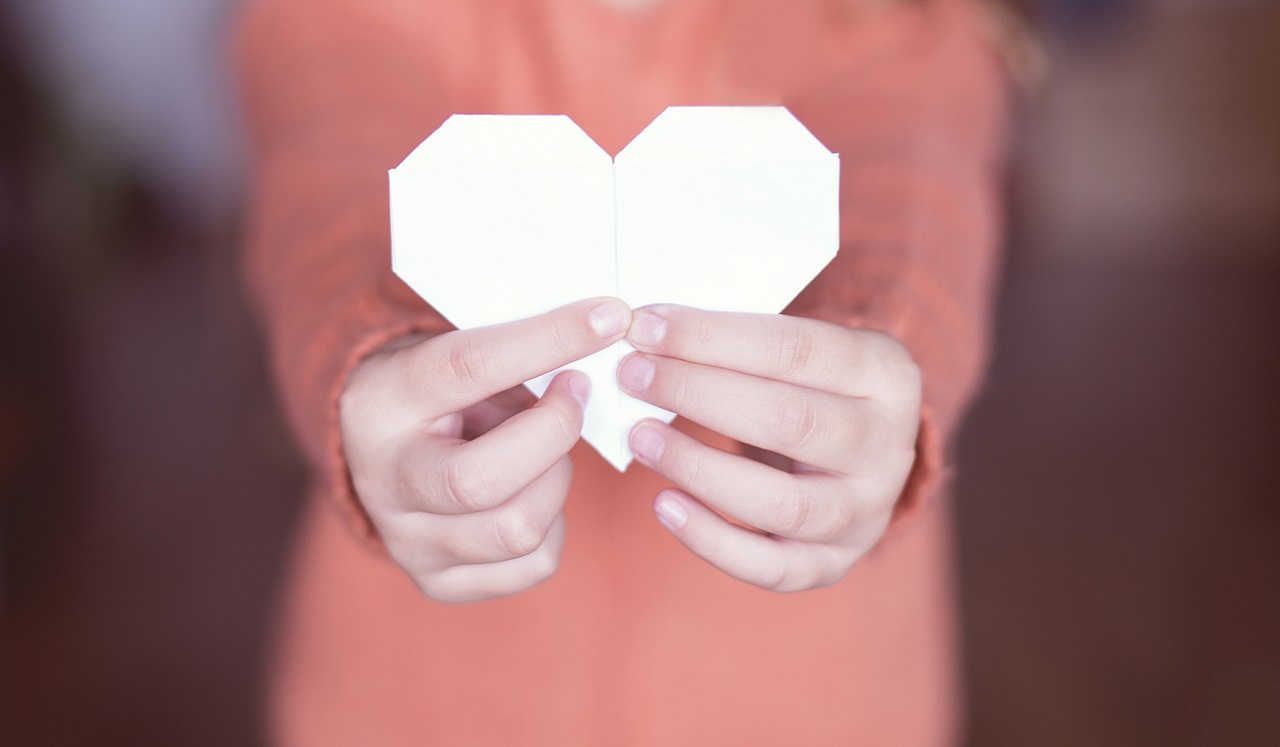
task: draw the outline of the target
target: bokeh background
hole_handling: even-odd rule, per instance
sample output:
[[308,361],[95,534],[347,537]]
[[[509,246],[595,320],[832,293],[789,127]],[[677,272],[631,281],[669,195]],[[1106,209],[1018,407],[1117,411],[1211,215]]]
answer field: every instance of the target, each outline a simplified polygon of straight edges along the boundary
[[[1011,48],[1024,80],[1009,175],[1010,239],[990,379],[957,443],[956,510],[969,704],[967,737],[973,745],[1277,745],[1280,738],[1280,4],[1271,0],[1009,0],[998,12],[1037,18],[1038,44]],[[235,100],[222,52],[232,0],[0,0],[0,745],[239,745],[259,742],[261,679],[274,594],[305,475],[276,412],[254,327],[238,286],[235,256],[244,166]]]

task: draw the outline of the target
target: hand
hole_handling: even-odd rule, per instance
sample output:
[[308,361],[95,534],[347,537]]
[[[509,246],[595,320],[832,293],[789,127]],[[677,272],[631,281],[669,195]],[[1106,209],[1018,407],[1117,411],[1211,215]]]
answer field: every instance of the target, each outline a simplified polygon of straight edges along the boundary
[[622,361],[618,380],[626,392],[737,440],[780,455],[792,463],[784,470],[713,448],[659,421],[641,421],[630,434],[630,445],[638,460],[677,485],[656,495],[654,507],[660,521],[693,552],[731,576],[767,589],[792,592],[829,585],[841,579],[883,534],[914,461],[921,397],[920,374],[907,350],[892,336],[799,317],[708,312],[670,304],[636,310],[627,338],[639,350]]
[[521,591],[548,579],[557,569],[564,538],[563,507],[573,470],[567,454],[579,437],[591,380],[581,372],[561,372],[534,407],[517,411],[520,399],[508,389],[596,352],[621,339],[630,321],[630,310],[617,299],[596,299],[569,305],[543,315],[511,323],[406,340],[390,345],[360,363],[353,371],[340,398],[340,424],[345,452],[356,491],[392,557],[426,595],[442,602],[478,601]]

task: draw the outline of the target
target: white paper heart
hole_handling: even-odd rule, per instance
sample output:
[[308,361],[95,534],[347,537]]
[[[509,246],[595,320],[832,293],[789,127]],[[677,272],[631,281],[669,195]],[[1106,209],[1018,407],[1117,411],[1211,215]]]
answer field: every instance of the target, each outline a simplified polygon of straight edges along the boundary
[[[783,107],[673,107],[664,111],[613,160],[565,115],[453,115],[390,173],[393,269],[414,290],[460,330],[532,316],[583,298],[615,295],[634,307],[663,302],[721,311],[779,313],[837,253],[839,161]],[[583,437],[620,472],[633,460],[626,438],[632,426],[644,417],[670,421],[675,415],[624,395],[615,381],[616,364],[633,348],[623,342],[568,366],[591,376],[593,393],[585,415]],[[556,371],[526,383],[540,397]]]

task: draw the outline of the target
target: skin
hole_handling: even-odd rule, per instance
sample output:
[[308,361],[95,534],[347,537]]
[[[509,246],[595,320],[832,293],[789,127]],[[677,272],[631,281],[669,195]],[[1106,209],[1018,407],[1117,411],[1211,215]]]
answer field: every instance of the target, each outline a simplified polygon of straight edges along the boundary
[[892,336],[795,316],[716,313],[668,304],[637,309],[627,339],[639,350],[622,361],[617,378],[626,392],[762,451],[770,458],[756,459],[715,449],[660,421],[643,421],[633,429],[629,441],[638,460],[676,484],[655,496],[654,509],[659,520],[691,551],[734,578],[774,591],[799,591],[827,586],[841,580],[884,533],[914,460],[921,401],[920,372],[905,348]]
[[591,299],[510,324],[397,341],[358,364],[340,399],[341,433],[355,488],[391,555],[427,597],[446,602],[478,601],[523,591],[550,577],[557,570],[564,541],[564,505],[573,472],[568,453],[580,435],[590,379],[579,372],[562,372],[533,406],[519,384],[611,345],[625,336],[638,349],[619,366],[618,381],[630,395],[670,410],[752,447],[758,459],[715,449],[659,421],[642,421],[629,436],[638,461],[674,483],[654,498],[655,517],[695,554],[735,578],[775,591],[797,591],[829,585],[841,579],[883,534],[914,460],[920,405],[920,373],[904,347],[889,335],[791,316],[716,313],[665,304],[632,311],[616,299]]
[[564,537],[564,505],[573,472],[567,453],[579,439],[591,380],[583,373],[566,371],[556,377],[540,400],[529,408],[516,389],[521,383],[585,357],[623,338],[632,312],[617,299],[592,299],[509,324],[399,341],[362,361],[349,377],[340,400],[340,423],[346,456],[356,491],[390,554],[427,597],[446,602],[477,601],[519,592],[548,579],[558,568]]

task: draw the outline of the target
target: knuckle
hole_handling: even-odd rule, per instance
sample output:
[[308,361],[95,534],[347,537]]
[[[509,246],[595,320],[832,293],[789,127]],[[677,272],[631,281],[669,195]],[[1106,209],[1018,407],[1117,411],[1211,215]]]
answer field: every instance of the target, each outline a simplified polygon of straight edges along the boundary
[[922,382],[921,372],[917,363],[906,347],[895,337],[886,333],[879,333],[876,338],[878,344],[874,347],[875,357],[880,363],[880,370],[885,379],[886,384],[894,391],[902,391],[919,390]]
[[857,547],[842,548],[833,549],[833,554],[823,576],[818,583],[823,586],[833,585],[847,577],[865,554],[864,550]]
[[919,366],[912,356],[903,348],[899,345],[900,355],[896,356],[891,369],[891,374],[897,384],[897,390],[902,393],[903,398],[918,404],[921,395],[923,383],[922,373]]
[[776,354],[778,370],[785,376],[796,376],[806,371],[810,366],[813,359],[816,343],[812,333],[796,320],[788,318],[783,325]]
[[452,601],[450,590],[446,586],[441,584],[435,574],[419,574],[415,575],[411,575],[411,579],[421,594],[430,599],[441,602],[448,602]]
[[[690,404],[696,402],[698,398],[696,391],[697,387],[690,370],[683,366],[679,366],[672,370],[667,378],[667,385],[665,389],[668,395],[672,409],[677,412],[685,412]],[[655,375],[655,383],[661,380],[660,375]]]
[[819,561],[809,558],[802,562],[796,563],[776,562],[770,568],[770,575],[766,578],[773,585],[766,587],[770,590],[781,593],[795,593],[829,586],[841,580],[848,572],[848,566]]
[[907,483],[910,472],[910,464],[905,461],[892,460],[896,462],[862,476],[855,482],[855,490],[860,502],[865,508],[851,523],[850,531],[855,530],[862,520],[873,515],[878,511],[890,511]]
[[911,355],[904,349],[902,354],[901,367],[901,373],[903,381],[908,385],[911,390],[918,392],[922,387],[923,380],[921,370],[919,365]]
[[690,492],[695,493],[703,492],[702,477],[704,470],[703,459],[686,449],[682,448],[670,448],[670,461],[674,473],[673,477],[678,479]]
[[782,445],[797,450],[802,450],[814,441],[818,427],[818,416],[817,407],[810,397],[800,394],[787,394],[777,406],[774,416],[774,432]]
[[514,507],[499,513],[495,516],[495,538],[498,548],[509,558],[523,557],[535,552],[541,546],[543,539],[543,529],[523,510]]
[[723,536],[719,531],[690,532],[686,525],[685,540],[693,551],[713,565],[723,570],[727,570],[725,549],[723,541]]
[[460,452],[444,460],[444,481],[446,494],[453,504],[464,513],[472,513],[484,509],[490,502],[491,485],[486,470],[482,469],[474,460],[464,452]]
[[677,357],[687,358],[696,356],[699,351],[709,350],[716,341],[717,334],[709,318],[700,313],[685,313],[683,314],[673,314],[670,320],[667,345]]
[[572,444],[579,438],[581,428],[580,417],[565,407],[552,406],[548,405],[546,417],[548,421],[548,428],[554,435],[557,443],[566,444]]
[[491,367],[488,355],[483,346],[479,345],[468,335],[457,333],[449,333],[454,336],[447,348],[445,361],[448,375],[456,382],[484,381],[488,375]]
[[552,348],[558,353],[559,357],[566,358],[578,357],[583,348],[583,337],[580,327],[569,323],[565,320],[557,320],[551,327],[549,332]]
[[780,492],[775,499],[774,515],[773,521],[776,533],[788,537],[797,537],[811,524],[814,504],[809,488],[801,481],[793,479],[791,487]]
[[785,592],[793,590],[790,571],[787,565],[781,562],[771,562],[765,566],[757,583],[763,589],[776,592]]
[[908,442],[902,443],[892,450],[888,461],[890,466],[885,470],[896,493],[907,480],[916,464],[918,458],[914,436]]
[[541,583],[551,578],[558,571],[560,563],[560,557],[558,553],[548,551],[534,553],[530,558],[531,566],[531,586]]
[[851,563],[830,566],[821,570],[815,574],[813,580],[805,587],[808,589],[817,589],[831,586],[839,582],[845,578],[852,569],[852,561]]
[[852,495],[838,504],[834,514],[830,535],[827,539],[844,539],[856,534],[862,523],[861,513],[856,509]]
[[475,556],[475,552],[471,545],[470,538],[463,532],[454,530],[442,532],[431,540],[430,552],[442,565],[449,566],[466,562]]

